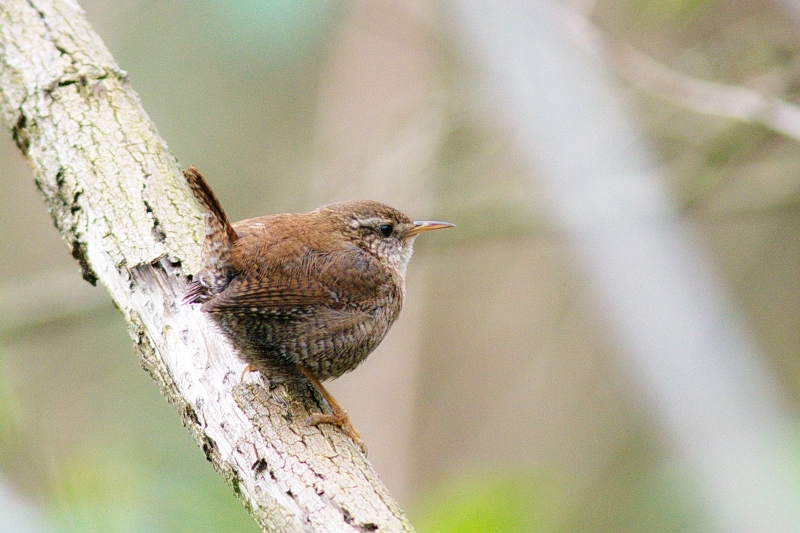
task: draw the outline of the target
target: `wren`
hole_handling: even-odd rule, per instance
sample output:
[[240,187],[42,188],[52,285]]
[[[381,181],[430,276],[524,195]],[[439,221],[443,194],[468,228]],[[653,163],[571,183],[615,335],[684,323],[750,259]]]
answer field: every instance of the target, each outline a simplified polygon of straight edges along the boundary
[[191,167],[183,174],[204,211],[205,237],[202,252],[203,267],[190,284],[183,301],[187,304],[202,303],[202,309],[227,336],[247,366],[279,380],[303,376],[312,382],[329,404],[332,414],[313,414],[308,424],[332,423],[338,425],[365,451],[364,444],[346,412],[322,385],[321,381],[336,378],[356,368],[377,347],[399,315],[404,300],[406,267],[412,255],[413,242],[419,233],[455,225],[437,221],[414,221],[393,208],[375,201],[359,200],[326,205],[308,213],[278,214],[248,219],[231,224],[215,195],[196,168]]

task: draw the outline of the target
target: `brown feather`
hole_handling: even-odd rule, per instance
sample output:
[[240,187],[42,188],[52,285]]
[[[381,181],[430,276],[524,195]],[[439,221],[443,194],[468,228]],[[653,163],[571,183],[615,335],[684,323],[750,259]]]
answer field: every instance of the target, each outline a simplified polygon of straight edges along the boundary
[[381,341],[399,314],[403,303],[405,269],[418,228],[412,220],[388,206],[372,201],[353,201],[325,206],[308,213],[270,215],[229,223],[216,198],[201,175],[192,166],[185,175],[199,202],[206,208],[206,238],[203,248],[204,267],[189,286],[184,302],[200,303],[250,364],[274,377],[276,367],[291,372],[300,364],[322,380],[337,377],[359,365]]
[[237,239],[237,235],[229,221],[225,212],[216,196],[205,179],[194,166],[190,166],[183,174],[195,197],[212,216],[225,232],[231,243]]

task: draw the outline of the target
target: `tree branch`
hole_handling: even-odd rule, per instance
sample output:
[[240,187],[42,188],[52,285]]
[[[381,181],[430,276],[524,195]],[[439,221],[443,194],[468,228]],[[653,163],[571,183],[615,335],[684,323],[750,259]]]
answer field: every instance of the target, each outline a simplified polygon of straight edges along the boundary
[[800,107],[775,97],[767,96],[744,86],[730,85],[698,79],[669,68],[625,42],[609,40],[610,48],[619,72],[630,82],[642,89],[684,108],[703,114],[715,115],[765,127],[794,140],[800,141]]
[[239,380],[243,364],[200,311],[179,305],[188,274],[198,271],[203,232],[201,213],[181,175],[176,161],[149,120],[127,78],[82,15],[79,5],[69,0],[0,0],[0,113],[29,162],[58,229],[82,267],[85,280],[104,283],[127,321],[141,361],[207,456],[265,531],[412,531],[410,524],[366,460],[338,429],[326,426],[308,427],[302,423],[312,410],[320,410],[320,401],[309,387],[279,387],[270,394],[254,376]]
[[614,37],[593,24],[585,14],[576,7],[559,7],[559,13],[569,28],[582,44],[594,52],[604,47],[608,52],[613,67],[620,76],[637,87],[682,108],[706,115],[714,115],[764,127],[796,141],[800,141],[800,107],[776,97],[765,95],[745,86],[726,84],[698,79],[671,68],[642,52],[623,39]]

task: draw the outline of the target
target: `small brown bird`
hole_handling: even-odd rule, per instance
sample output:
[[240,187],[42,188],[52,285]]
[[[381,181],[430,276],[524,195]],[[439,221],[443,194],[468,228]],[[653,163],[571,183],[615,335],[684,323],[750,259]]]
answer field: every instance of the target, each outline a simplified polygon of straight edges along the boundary
[[309,424],[331,423],[341,426],[361,448],[365,448],[347,413],[319,381],[336,378],[354,369],[376,348],[400,313],[405,292],[405,275],[415,237],[424,231],[453,227],[450,223],[434,221],[413,221],[395,209],[374,201],[362,200],[326,205],[308,213],[267,215],[231,224],[207,183],[194,166],[183,173],[196,198],[205,209],[206,236],[202,253],[204,266],[189,285],[183,303],[203,303],[202,308],[226,334],[249,366],[279,379],[301,375],[309,379],[326,399],[332,410],[332,414],[315,414],[308,420]]

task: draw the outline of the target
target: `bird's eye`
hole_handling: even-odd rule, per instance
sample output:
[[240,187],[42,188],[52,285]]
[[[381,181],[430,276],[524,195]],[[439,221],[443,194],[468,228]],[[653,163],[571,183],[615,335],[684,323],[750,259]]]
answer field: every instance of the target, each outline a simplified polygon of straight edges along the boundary
[[393,226],[390,224],[384,224],[379,226],[379,230],[380,234],[384,237],[390,237],[393,231]]

